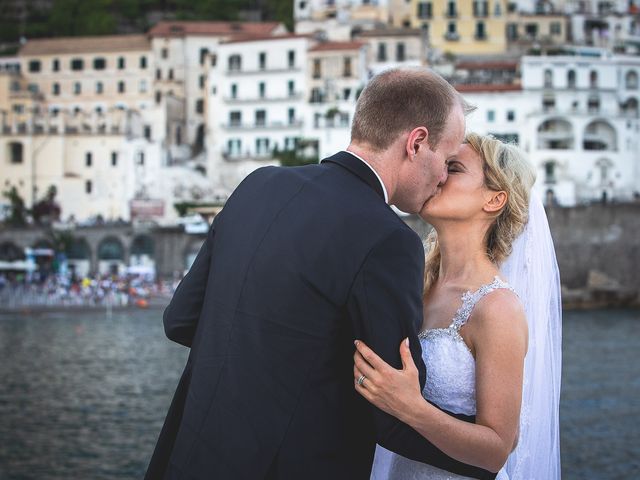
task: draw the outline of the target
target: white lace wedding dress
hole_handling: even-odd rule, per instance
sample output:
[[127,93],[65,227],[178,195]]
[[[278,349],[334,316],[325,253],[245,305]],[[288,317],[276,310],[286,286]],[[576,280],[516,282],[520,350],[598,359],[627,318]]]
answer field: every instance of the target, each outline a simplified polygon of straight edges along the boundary
[[[422,357],[426,367],[427,375],[426,384],[423,390],[423,396],[441,408],[450,412],[468,415],[476,415],[475,378],[475,361],[468,347],[460,335],[459,330],[467,321],[474,307],[479,300],[496,289],[514,289],[496,276],[494,281],[481,287],[477,291],[465,293],[462,298],[462,304],[449,327],[426,330],[419,335],[422,348]],[[432,466],[411,460],[377,446],[371,477],[372,480],[460,480],[469,478],[448,472]],[[510,480],[503,468],[497,475],[496,480]]]

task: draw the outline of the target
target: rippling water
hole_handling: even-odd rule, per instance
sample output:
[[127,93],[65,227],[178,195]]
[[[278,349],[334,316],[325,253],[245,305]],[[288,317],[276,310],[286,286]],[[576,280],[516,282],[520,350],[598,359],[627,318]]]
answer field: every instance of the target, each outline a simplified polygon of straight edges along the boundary
[[[0,479],[103,479],[142,478],[187,354],[185,349],[166,340],[163,334],[160,311],[139,311],[134,313],[115,313],[110,320],[103,314],[49,314],[34,316],[0,316]],[[563,390],[561,410],[563,479],[631,479],[640,476],[640,434],[637,426],[640,412],[640,312],[628,311],[569,312],[565,316]]]

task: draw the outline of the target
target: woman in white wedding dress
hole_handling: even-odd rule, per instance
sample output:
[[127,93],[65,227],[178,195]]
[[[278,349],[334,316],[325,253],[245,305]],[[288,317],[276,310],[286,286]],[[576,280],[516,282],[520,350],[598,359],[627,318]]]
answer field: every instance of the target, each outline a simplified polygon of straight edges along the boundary
[[[538,198],[531,193],[536,173],[519,149],[490,137],[469,134],[456,159],[449,162],[449,176],[439,193],[425,205],[420,215],[435,228],[429,237],[425,277],[424,318],[419,338],[427,373],[426,385],[421,393],[416,369],[407,344],[399,346],[404,369],[395,371],[362,342],[356,342],[354,373],[356,390],[374,405],[408,424],[441,450],[457,460],[496,472],[499,480],[560,479],[558,418],[561,326],[560,287],[557,265],[544,209]],[[372,472],[372,480],[459,479],[463,477],[403,457],[378,446]],[[439,410],[475,416],[475,423],[463,422]]]

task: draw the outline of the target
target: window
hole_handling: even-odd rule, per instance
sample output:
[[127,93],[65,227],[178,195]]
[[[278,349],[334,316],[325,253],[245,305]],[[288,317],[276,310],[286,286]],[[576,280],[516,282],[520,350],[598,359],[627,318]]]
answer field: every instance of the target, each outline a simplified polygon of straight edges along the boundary
[[79,82],[75,82],[74,85],[74,94],[77,95],[81,94],[81,83]]
[[508,123],[509,122],[513,122],[515,119],[515,111],[513,110],[508,110],[506,115]]
[[405,45],[403,42],[399,42],[396,46],[396,60],[399,62],[405,61],[406,57],[406,50]]
[[553,35],[561,35],[562,31],[561,23],[559,22],[552,22],[550,25],[550,34]]
[[552,70],[548,69],[547,68],[544,72],[544,87],[547,88],[552,88],[553,86],[553,74]]
[[86,194],[91,194],[92,192],[92,182],[89,180],[88,179],[85,183],[85,190]]
[[265,96],[265,91],[266,89],[265,82],[259,82],[258,87],[259,93],[258,91],[259,98],[264,98]]
[[195,103],[195,111],[200,114],[204,113],[204,100],[202,99],[198,99]]
[[628,71],[625,77],[625,83],[626,89],[630,90],[634,90],[638,89],[638,74],[634,71]]
[[387,56],[386,45],[385,43],[379,43],[378,46],[377,57],[377,61],[383,62],[387,60]]
[[168,79],[171,81],[173,81],[174,77],[174,71],[171,67],[168,71]]
[[56,96],[58,96],[60,93],[60,87],[59,83],[54,83],[52,86],[52,94]]
[[145,160],[145,155],[143,151],[139,151],[136,156],[136,165],[140,166],[144,166]]
[[352,73],[352,67],[351,58],[346,56],[343,60],[343,77],[351,77]]
[[146,69],[147,67],[147,58],[146,56],[142,56],[139,60],[139,65],[140,69]]
[[294,68],[295,66],[295,51],[293,50],[289,50],[288,53],[288,67],[290,68]]
[[475,38],[478,40],[484,40],[488,37],[486,36],[485,23],[482,21],[478,21],[476,24],[475,34]]
[[452,17],[456,17],[457,15],[456,2],[454,1],[449,1],[447,5],[447,16]]
[[201,89],[205,88],[206,84],[206,75],[201,75],[199,78],[199,86]]
[[206,48],[201,48],[200,51],[200,56],[199,61],[200,59],[200,65],[204,65],[207,56],[209,52],[210,51]]
[[82,71],[84,67],[84,63],[82,59],[77,59],[77,58],[71,60],[71,70],[76,71]]
[[597,88],[598,86],[598,75],[597,71],[593,70],[590,73],[590,87],[593,88]]
[[536,24],[526,24],[525,27],[525,34],[530,40],[534,40],[537,39],[538,33],[538,25]]
[[161,51],[161,58],[163,59],[167,59],[169,55],[168,48],[162,48]]
[[264,156],[269,154],[269,138],[257,138],[256,141],[256,155],[260,156]]
[[103,84],[103,83],[99,81],[97,82],[96,83],[96,88],[95,90],[96,94],[102,94],[104,89]]
[[285,151],[292,151],[296,149],[297,142],[297,138],[295,137],[285,137],[284,142],[284,147]]
[[52,62],[52,69],[55,73],[56,72],[60,70],[60,63],[59,59],[54,59]]
[[494,122],[495,120],[495,111],[493,110],[488,110],[487,113],[487,121],[490,122]]
[[145,125],[144,128],[144,138],[150,141],[152,136],[152,130],[150,125]]
[[575,70],[569,70],[567,74],[567,80],[568,88],[572,88],[572,89],[576,87],[576,74]]
[[9,144],[10,160],[10,164],[23,164],[23,144],[18,142],[12,142]]
[[513,23],[508,23],[510,24],[507,24],[506,32],[507,40],[514,41],[518,39],[518,25]]
[[295,96],[295,83],[293,80],[289,80],[288,83],[288,96],[291,97]]
[[255,113],[255,125],[258,126],[264,126],[266,123],[266,111],[264,110],[256,110]]
[[239,111],[231,111],[229,114],[229,122],[231,126],[240,126],[241,124],[241,112]]
[[543,103],[542,101],[543,107],[543,111],[545,112],[549,112],[554,110],[555,108],[555,98],[552,94],[547,96],[543,97]]
[[162,92],[158,91],[156,91],[155,96],[155,100],[157,104],[160,104],[162,100]]
[[473,15],[477,17],[484,17],[488,16],[488,1],[486,0],[474,0],[473,3]]
[[125,58],[123,57],[119,57],[118,60],[118,69],[125,69],[126,65]]
[[587,106],[589,113],[594,114],[599,112],[600,106],[600,100],[598,96],[596,95],[592,95],[588,98],[588,102]]
[[260,52],[259,55],[259,69],[262,70],[266,69],[266,53],[264,52]]
[[314,59],[313,62],[313,79],[317,79],[321,78],[321,60],[319,59]]
[[100,58],[94,58],[93,62],[93,66],[94,70],[104,70],[106,67],[106,61],[104,58],[98,57]]
[[289,125],[291,125],[295,123],[295,109],[293,108],[289,108],[288,111],[288,121]]
[[19,114],[20,114],[24,113],[25,109],[24,110],[24,105],[20,104],[14,104],[13,107],[13,112]]
[[241,139],[229,139],[227,142],[227,151],[228,155],[232,157],[236,157],[240,155],[241,153]]
[[448,23],[447,32],[445,38],[448,40],[458,40],[459,38],[457,31],[457,26],[456,22],[450,22]]
[[555,184],[556,182],[556,176],[555,172],[556,166],[555,162],[551,161],[544,163],[545,177],[545,183],[548,184]]
[[121,93],[125,93],[125,82],[123,81],[119,81],[118,84],[118,92]]
[[417,14],[419,19],[431,19],[432,17],[432,2],[430,1],[423,2],[425,1],[418,3],[418,12]]
[[92,165],[92,154],[91,152],[87,152],[85,156],[85,163],[86,167],[91,167]]
[[231,97],[232,99],[236,99],[237,97],[238,85],[234,83],[235,84],[231,84]]
[[147,81],[143,79],[144,80],[140,80],[139,85],[139,92],[142,93],[146,93],[148,88],[147,85]]
[[41,70],[41,64],[40,60],[31,60],[28,65],[28,68],[29,72],[33,73],[40,72]]
[[117,151],[116,153],[115,151],[111,153],[111,164],[113,167],[117,166],[118,156]]
[[231,71],[240,71],[241,69],[241,56],[239,55],[231,55],[228,60],[228,70]]
[[311,93],[310,103],[322,103],[323,101],[323,97],[322,90],[319,88],[316,87],[312,88]]

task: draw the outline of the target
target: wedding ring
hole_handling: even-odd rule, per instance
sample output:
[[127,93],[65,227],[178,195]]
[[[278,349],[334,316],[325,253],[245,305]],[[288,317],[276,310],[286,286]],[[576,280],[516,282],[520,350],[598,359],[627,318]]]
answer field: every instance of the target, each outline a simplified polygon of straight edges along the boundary
[[357,379],[357,383],[359,386],[363,386],[364,380],[366,379],[365,375],[362,375]]

